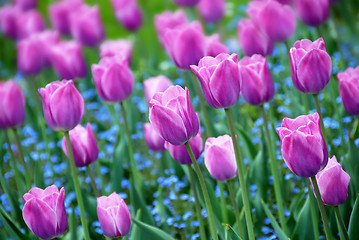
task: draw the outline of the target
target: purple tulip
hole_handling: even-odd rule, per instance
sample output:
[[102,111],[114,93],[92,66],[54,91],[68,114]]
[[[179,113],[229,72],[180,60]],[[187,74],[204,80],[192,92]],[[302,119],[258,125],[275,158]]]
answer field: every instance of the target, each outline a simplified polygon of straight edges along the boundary
[[274,41],[285,41],[291,37],[294,34],[296,26],[296,20],[294,12],[291,7],[287,5],[283,5],[278,2],[274,0],[268,0],[266,1],[253,1],[249,3],[249,7],[247,12],[250,17],[259,27],[263,29],[268,36]]
[[15,5],[25,11],[28,10],[36,8],[37,4],[37,0],[14,0]]
[[67,42],[61,42],[51,47],[50,54],[50,59],[53,66],[55,70],[60,77],[60,78],[69,80],[72,79],[82,78],[86,76],[87,69],[85,59],[82,52],[82,46],[78,43],[74,41],[69,41]]
[[14,128],[22,124],[25,120],[25,98],[23,93],[20,87],[12,79],[7,81],[0,81],[0,129]]
[[107,57],[102,59],[98,64],[92,64],[92,71],[93,77],[97,91],[99,95],[104,101],[111,102],[119,102],[123,101],[128,98],[131,94],[133,90],[134,80],[132,73],[126,62],[123,58],[117,57]]
[[282,127],[278,128],[277,131],[281,141],[281,149],[283,158],[289,169],[295,174],[302,177],[307,178],[315,175],[328,164],[328,153],[327,146],[323,137],[320,126],[320,117],[318,113],[314,113],[313,115],[303,115],[294,119],[284,118],[282,123]]
[[165,150],[164,143],[165,145],[165,140],[161,137],[159,133],[154,129],[150,123],[145,123],[144,126],[144,130],[145,140],[148,147],[150,149],[154,151],[163,151]]
[[4,5],[0,10],[0,27],[2,32],[8,37],[15,39],[17,38],[17,32],[18,32],[17,28],[18,28],[17,24],[17,20],[23,12],[20,9],[15,6],[11,5]]
[[226,0],[200,0],[200,1],[197,7],[202,18],[207,22],[217,22],[222,19],[225,13],[226,8],[225,3],[226,5]]
[[[98,146],[94,135],[90,123],[87,124],[87,129],[80,125],[78,125],[73,129],[69,131],[71,145],[73,151],[74,159],[76,167],[83,167],[88,165],[92,163],[97,160],[99,152]],[[67,157],[68,155],[69,157],[66,139],[64,136],[62,143],[62,148]]]
[[169,87],[164,93],[156,93],[150,102],[149,119],[152,125],[161,136],[164,139],[174,145],[183,145],[183,144],[196,136],[199,130],[199,120],[194,110],[190,99],[189,92],[187,88],[184,89],[177,85]]
[[356,69],[350,68],[349,68],[344,72],[338,74],[337,77],[339,81],[339,90],[340,94],[344,107],[349,114],[354,115],[359,115],[359,87],[358,89],[359,83],[359,67],[354,68]]
[[39,33],[33,34],[29,37],[29,38],[33,37],[38,39],[38,40],[41,46],[42,44],[42,49],[37,53],[40,55],[42,55],[43,61],[44,66],[50,66],[51,64],[50,56],[51,52],[51,48],[55,45],[59,43],[60,39],[59,33],[57,31],[47,30]]
[[113,192],[109,197],[103,196],[97,198],[97,213],[101,228],[106,236],[112,238],[116,238],[124,236],[128,234],[130,230],[131,224],[131,216],[127,206],[124,201],[117,193]]
[[65,195],[65,190],[63,186],[60,190],[54,185],[48,187],[44,190],[36,187],[34,187],[27,193],[23,195],[24,204],[23,211],[23,216],[24,220],[27,225],[35,235],[41,238],[45,239],[49,239],[61,235],[66,232],[68,226],[68,222],[64,203]]
[[112,5],[114,9],[116,17],[119,23],[125,28],[130,31],[135,31],[140,27],[141,27],[143,19],[142,15],[142,11],[137,2],[137,0],[111,0]]
[[165,48],[168,54],[177,67],[183,69],[189,69],[192,64],[197,65],[199,61],[205,54],[205,38],[201,24],[197,21],[196,21],[189,24],[181,25],[173,29],[167,29],[165,35],[164,42]]
[[20,39],[24,39],[31,35],[31,34],[44,31],[46,27],[44,20],[40,13],[35,10],[31,10],[29,11],[23,12],[17,19],[17,38]]
[[210,56],[215,57],[221,53],[229,53],[229,51],[227,47],[221,43],[219,34],[214,34],[206,38],[206,46],[207,44],[206,51],[206,56]]
[[271,100],[274,95],[275,91],[274,84],[270,72],[267,61],[263,56],[259,55],[254,55],[251,57],[245,57],[240,60],[239,65],[239,72],[241,84],[241,93],[244,98],[249,104],[254,105],[258,105],[262,104]]
[[216,108],[229,108],[236,104],[239,98],[240,92],[240,81],[238,67],[238,56],[235,54],[230,55],[223,53],[214,58],[209,56],[208,56],[201,59],[198,65],[199,66],[191,65],[192,72],[193,71],[200,81],[205,98],[207,102],[211,107]]
[[48,125],[52,130],[57,131],[68,131],[72,129],[79,124],[83,115],[84,109],[84,101],[81,95],[74,85],[73,80],[65,80],[61,81],[55,81],[38,90],[43,102],[43,109],[46,121]]
[[131,60],[132,51],[133,45],[131,41],[121,39],[119,40],[108,40],[103,42],[100,46],[100,56],[101,58],[108,57],[119,56],[125,58],[127,63],[130,64]]
[[322,198],[324,204],[328,205],[335,206],[342,204],[345,202],[348,196],[348,188],[350,180],[350,176],[343,170],[341,165],[337,161],[336,157],[334,155],[328,162],[327,166],[315,176],[318,184],[319,191]]
[[144,88],[145,97],[148,103],[149,103],[153,96],[158,92],[163,92],[172,85],[171,81],[165,76],[164,75],[160,75],[156,77],[152,77],[148,79],[143,82]]
[[100,16],[99,9],[97,5],[91,7],[86,5],[82,5],[78,10],[74,11],[70,14],[70,27],[72,35],[75,40],[85,45],[90,47],[94,47],[98,45],[104,38],[105,34],[102,22]]
[[205,150],[204,157],[205,165],[207,169],[210,173],[212,177],[220,181],[225,181],[233,178],[238,175],[237,167],[233,145],[231,137],[228,135],[224,135],[216,138],[212,137],[207,139],[205,146]]
[[316,26],[321,24],[326,21],[329,15],[329,10],[330,12],[329,5],[329,0],[318,0],[314,1],[310,0],[294,0],[294,4],[297,14],[302,21],[308,25],[312,26]]
[[182,6],[189,7],[194,6],[200,2],[200,0],[174,0],[174,3],[180,6]]
[[254,54],[260,54],[264,56],[271,55],[273,48],[273,43],[263,30],[256,26],[252,20],[248,19],[242,19],[238,25],[238,32],[239,42],[241,47],[243,51],[246,55],[251,56]]
[[325,48],[324,39],[320,38],[313,42],[306,39],[298,41],[294,44],[293,48],[290,49],[289,54],[291,65],[291,70],[292,80],[295,87],[300,91],[304,93],[316,94],[323,90],[329,82],[331,75],[332,68],[332,64],[331,59]]

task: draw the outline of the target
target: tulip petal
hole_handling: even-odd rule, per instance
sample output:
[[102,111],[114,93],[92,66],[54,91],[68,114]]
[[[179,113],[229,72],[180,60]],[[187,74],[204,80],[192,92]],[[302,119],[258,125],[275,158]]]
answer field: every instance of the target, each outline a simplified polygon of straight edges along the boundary
[[109,214],[108,211],[107,211],[101,207],[98,206],[97,209],[97,213],[100,224],[103,231],[105,235],[111,238],[115,238],[120,236],[120,234],[117,229],[116,226],[115,222],[112,215]]
[[[206,167],[212,176],[216,179],[221,181],[225,181],[230,179],[236,176],[237,174],[237,168],[236,164],[235,155],[229,151],[222,148],[221,146],[217,145],[211,145],[205,152],[205,163]],[[226,162],[221,160],[226,159]]]

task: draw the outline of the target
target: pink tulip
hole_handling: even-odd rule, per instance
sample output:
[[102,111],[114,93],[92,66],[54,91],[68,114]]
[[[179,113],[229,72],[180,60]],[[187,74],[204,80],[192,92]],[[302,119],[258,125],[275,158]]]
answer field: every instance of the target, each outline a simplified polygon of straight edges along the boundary
[[35,10],[31,10],[23,13],[17,18],[17,35],[18,39],[24,39],[31,35],[31,34],[44,31],[46,27],[44,20],[40,13]]
[[149,103],[153,96],[158,92],[163,92],[172,85],[171,81],[165,76],[164,75],[160,75],[156,77],[152,77],[144,81],[143,86],[144,84],[144,89],[145,97],[148,103]]
[[17,7],[12,5],[4,5],[0,10],[0,26],[1,30],[6,36],[11,38],[16,39],[18,35],[18,32],[17,19],[22,15],[22,11]]
[[25,11],[27,10],[34,9],[36,8],[37,4],[37,0],[14,0],[15,5]]
[[148,147],[150,149],[154,151],[161,151],[165,150],[164,143],[165,145],[165,141],[160,135],[152,126],[150,123],[145,123],[144,126],[144,130],[145,140]]
[[174,0],[175,4],[180,5],[178,6],[182,6],[189,7],[194,6],[199,3],[200,0]]
[[215,57],[221,53],[229,53],[229,51],[227,47],[221,43],[219,34],[214,34],[206,38],[206,56],[210,56]]
[[125,59],[128,64],[130,64],[131,60],[132,51],[133,45],[131,41],[121,39],[119,40],[107,40],[103,42],[100,46],[100,56],[101,58],[108,57],[119,56]]
[[120,23],[124,26],[123,27],[130,31],[136,31],[142,24],[142,11],[137,2],[137,0],[111,0],[112,5],[114,9],[116,17],[119,23]]
[[198,9],[201,16],[206,22],[217,22],[217,21],[221,20],[225,13],[226,8],[225,3],[226,5],[226,0],[200,0],[199,4],[198,5]]
[[359,115],[359,67],[354,68],[356,69],[350,68],[349,68],[344,72],[338,74],[337,77],[339,81],[339,90],[340,94],[344,107],[349,114],[354,115]]
[[329,0],[318,0],[314,1],[310,0],[294,0],[294,6],[298,16],[304,22],[308,25],[311,26],[316,26],[321,24],[326,21],[329,15],[330,10],[329,7]]

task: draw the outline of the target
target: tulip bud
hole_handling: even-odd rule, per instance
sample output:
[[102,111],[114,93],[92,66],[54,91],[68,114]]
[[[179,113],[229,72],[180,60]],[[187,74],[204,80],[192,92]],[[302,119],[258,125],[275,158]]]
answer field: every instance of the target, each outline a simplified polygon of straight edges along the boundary
[[149,148],[150,149],[154,151],[161,151],[165,150],[164,143],[165,145],[165,141],[160,135],[152,126],[150,123],[145,123],[144,126],[144,131],[145,139],[146,143]]
[[299,18],[308,25],[311,26],[316,26],[326,21],[329,15],[329,0],[318,0],[314,1],[310,0],[294,0],[294,6],[296,11]]
[[212,137],[207,139],[205,146],[205,150],[204,157],[205,165],[207,169],[210,173],[212,177],[220,181],[225,181],[233,178],[238,175],[236,160],[233,145],[232,138],[228,135],[224,135],[216,138]]
[[226,1],[224,0],[200,0],[199,4],[198,5],[198,9],[201,16],[206,22],[216,22],[220,20],[224,15],[226,10],[225,7]]
[[43,102],[43,109],[46,121],[48,125],[52,130],[57,131],[68,131],[74,128],[80,122],[83,115],[84,109],[84,101],[81,95],[76,88],[72,80],[65,80],[61,81],[55,81],[38,90]]
[[313,42],[306,39],[296,42],[290,50],[289,54],[291,65],[291,70],[292,80],[295,87],[300,91],[304,93],[316,94],[323,90],[329,82],[331,75],[332,68],[332,64],[331,59],[325,48],[324,39],[320,38]]
[[119,56],[125,59],[128,64],[129,65],[131,61],[132,50],[133,46],[132,42],[125,40],[119,39],[121,40],[108,40],[103,42],[100,46],[100,56],[101,58],[108,57]]
[[249,104],[254,105],[258,105],[262,104],[271,100],[274,95],[275,90],[274,85],[269,69],[268,64],[266,59],[260,55],[254,55],[251,57],[245,57],[240,60],[239,65],[239,72],[241,84],[241,93],[244,98]]
[[40,13],[35,10],[31,10],[29,11],[23,12],[22,14],[18,16],[17,21],[17,37],[20,39],[24,39],[31,35],[31,34],[44,31],[46,27],[44,20]]
[[104,101],[111,102],[119,102],[123,101],[128,98],[131,94],[133,89],[134,81],[132,73],[124,59],[119,57],[107,57],[102,59],[98,64],[92,64],[92,71],[93,77],[97,91],[99,95]]
[[60,78],[69,80],[72,79],[82,78],[86,76],[86,64],[85,59],[82,52],[82,46],[78,43],[74,41],[70,41],[68,42],[61,42],[51,47],[50,52],[50,59],[53,66],[55,70],[60,77]]
[[17,26],[17,20],[23,12],[20,9],[15,6],[9,5],[4,5],[0,10],[0,27],[2,32],[8,37],[15,39],[17,38],[17,31],[18,33]]
[[177,85],[169,87],[164,93],[156,93],[150,102],[149,119],[152,125],[161,136],[165,140],[174,145],[182,145],[189,140],[195,137],[199,130],[199,120],[194,110],[190,99],[189,92],[187,88],[184,89]]
[[160,92],[164,92],[168,87],[172,86],[172,84],[170,80],[165,76],[163,75],[158,75],[160,76],[150,78],[146,80],[143,82],[145,95],[147,102],[151,102],[150,101],[155,94],[155,93]]
[[128,234],[130,230],[131,224],[131,216],[127,206],[124,201],[117,193],[113,192],[109,197],[103,196],[97,198],[97,213],[101,228],[106,236],[112,238],[116,238],[124,236]]
[[[90,123],[87,124],[87,129],[80,125],[78,125],[73,129],[69,131],[71,145],[73,151],[74,159],[76,167],[83,167],[88,165],[92,163],[97,160],[99,152],[96,140],[91,127]],[[64,136],[62,143],[62,148],[67,157],[68,155],[69,157],[66,139]]]
[[174,3],[180,6],[182,6],[189,7],[194,6],[199,3],[200,0],[174,0]]
[[51,52],[51,48],[58,43],[59,43],[60,37],[58,32],[49,30],[44,31],[39,33],[33,34],[29,37],[33,37],[37,38],[40,43],[41,46],[42,44],[42,48],[38,53],[39,55],[41,51],[41,53],[43,60],[44,66],[50,66],[51,64],[50,56]]
[[16,6],[20,8],[25,11],[28,10],[36,8],[37,4],[37,0],[14,0]]
[[320,117],[318,113],[314,113],[313,115],[303,115],[294,119],[284,118],[282,123],[282,127],[276,129],[281,141],[281,149],[283,158],[289,169],[295,174],[302,177],[307,178],[315,175],[328,164],[328,149],[322,134],[320,124]]
[[229,51],[227,47],[220,42],[220,36],[217,34],[215,34],[208,37],[206,37],[206,46],[207,44],[206,51],[206,56],[210,56],[215,57],[221,53],[229,53]]
[[130,31],[136,31],[142,24],[142,11],[139,6],[137,2],[137,0],[111,0],[112,5],[114,9],[116,17],[119,23],[123,25],[123,27]]
[[25,117],[25,98],[23,93],[20,87],[13,80],[9,80],[5,82],[0,81],[0,129],[14,128],[24,123]]
[[339,90],[340,94],[344,107],[349,114],[354,115],[359,115],[359,87],[358,89],[359,83],[359,67],[354,68],[356,69],[350,68],[349,68],[344,72],[338,74],[337,77],[339,81]]
[[36,187],[34,187],[27,193],[23,195],[24,204],[23,211],[23,216],[24,220],[27,225],[35,235],[41,238],[46,239],[50,239],[59,236],[66,232],[68,226],[68,222],[64,203],[65,195],[65,190],[63,186],[60,190],[54,185],[48,187],[44,190]]
[[[327,166],[315,176],[318,184],[319,191],[321,195],[324,204],[328,205],[335,206],[342,204],[345,202],[348,196],[348,188],[350,180],[350,176],[343,170],[341,165],[337,161],[336,157],[334,155],[328,162]],[[312,183],[311,179],[310,180]],[[313,191],[314,193],[314,188]]]
[[243,51],[246,55],[251,56],[254,54],[260,54],[264,56],[271,55],[273,48],[273,43],[263,30],[256,26],[252,20],[248,19],[244,19],[239,22],[238,27],[238,32],[239,42],[241,47]]
[[201,59],[198,65],[199,66],[191,65],[192,72],[193,71],[200,81],[205,98],[207,102],[211,107],[216,108],[229,108],[236,104],[239,98],[240,90],[240,81],[238,67],[238,56],[235,54],[230,55],[223,53],[214,58],[208,56]]

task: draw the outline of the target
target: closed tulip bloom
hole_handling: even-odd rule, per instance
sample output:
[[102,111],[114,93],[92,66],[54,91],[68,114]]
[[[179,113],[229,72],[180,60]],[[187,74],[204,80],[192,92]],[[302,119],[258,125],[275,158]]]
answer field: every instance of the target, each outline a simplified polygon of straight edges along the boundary
[[174,145],[183,145],[183,144],[196,136],[199,130],[199,120],[194,110],[190,99],[189,92],[187,88],[184,89],[177,85],[169,87],[164,93],[156,93],[150,102],[149,120],[158,133],[160,134],[162,138]]
[[204,157],[205,165],[212,177],[220,181],[225,181],[234,178],[238,174],[235,156],[232,140],[229,135],[224,135],[216,138],[212,137],[207,139],[205,144],[205,148]]
[[316,94],[323,90],[329,82],[331,75],[332,68],[332,64],[331,59],[325,48],[324,39],[320,38],[313,42],[306,39],[298,41],[294,44],[293,48],[290,49],[289,54],[291,65],[291,70],[292,80],[295,87],[300,91],[304,93]]
[[12,79],[7,81],[0,81],[0,129],[14,128],[24,123],[25,117],[25,98],[23,93],[20,87]]
[[205,99],[210,106],[214,108],[229,108],[236,104],[239,98],[240,92],[240,81],[238,67],[238,56],[235,54],[230,55],[223,53],[214,58],[209,56],[208,56],[201,59],[198,66],[192,65],[191,68],[198,78],[201,84]]
[[70,41],[68,42],[61,42],[51,47],[50,54],[50,59],[53,66],[56,72],[60,77],[60,78],[69,80],[74,79],[82,78],[86,76],[87,69],[85,59],[82,52],[82,46],[78,43],[74,41]]
[[45,57],[43,53],[43,49],[44,49],[42,44],[37,37],[36,37],[32,35],[27,38],[19,41],[17,44],[17,64],[18,70],[24,74],[29,75],[35,75],[39,73],[40,73],[44,66],[45,62]]
[[291,7],[287,5],[283,5],[278,2],[274,0],[269,0],[265,1],[253,1],[249,3],[249,7],[247,12],[251,19],[253,19],[256,24],[261,27],[270,38],[274,41],[285,41],[291,37],[294,34],[296,26],[296,18],[294,12]]
[[251,56],[254,54],[260,54],[264,56],[271,55],[273,50],[273,42],[262,29],[255,25],[253,21],[249,19],[242,19],[238,25],[238,32],[239,42],[241,47],[243,51],[246,55]]
[[142,11],[137,2],[137,0],[111,0],[111,2],[115,12],[115,15],[119,23],[125,28],[130,31],[135,31],[140,27],[141,27],[143,19],[142,12]]
[[165,141],[160,135],[152,126],[150,123],[145,123],[144,126],[144,130],[145,140],[148,147],[150,149],[154,151],[161,151],[165,150],[164,143],[165,145]]
[[33,34],[29,37],[31,38],[32,37],[39,39],[38,40],[43,48],[37,53],[42,55],[43,61],[44,66],[50,66],[51,64],[50,56],[51,52],[51,48],[58,43],[59,43],[60,39],[59,33],[56,31],[51,30],[47,30],[39,33]]
[[254,55],[251,57],[247,57],[242,58],[239,62],[239,72],[241,84],[241,93],[244,98],[249,104],[254,105],[259,105],[269,101],[273,98],[275,91],[274,84],[270,72],[267,61],[263,56],[259,55]]
[[174,0],[174,3],[180,6],[184,6],[189,7],[194,6],[198,4],[200,0]]
[[102,59],[98,64],[92,64],[92,73],[94,81],[97,91],[99,95],[104,101],[111,102],[119,102],[123,101],[128,98],[131,94],[133,90],[134,80],[132,73],[127,63],[123,58],[117,57],[107,57]]
[[295,10],[296,11],[299,18],[301,20],[305,23],[310,26],[317,26],[321,24],[326,21],[329,15],[330,10],[329,7],[329,0],[318,0],[314,1],[310,0],[294,0],[294,4]]
[[320,117],[318,113],[314,113],[313,115],[303,115],[294,119],[284,118],[282,123],[282,127],[278,128],[277,131],[281,141],[281,149],[283,158],[289,169],[296,175],[306,178],[314,176],[327,165],[328,159],[328,150],[320,128]]
[[201,24],[197,21],[188,24],[182,25],[177,27],[173,29],[168,29],[165,34],[164,44],[167,52],[170,57],[177,67],[183,69],[189,69],[191,65],[197,65],[199,61],[205,54],[205,38]]
[[[334,155],[328,162],[327,166],[321,171],[316,175],[316,178],[318,185],[319,190],[324,204],[328,205],[335,206],[342,204],[345,202],[348,196],[348,188],[350,180],[350,176],[343,170],[341,165],[337,161],[336,157]],[[310,180],[312,183],[311,179]]]
[[215,57],[221,53],[229,53],[229,51],[227,47],[221,43],[219,34],[215,34],[208,37],[206,37],[206,46],[207,44],[206,51],[206,56],[210,56]]
[[37,4],[37,0],[14,0],[16,6],[17,6],[23,10],[28,10],[36,8]]
[[32,34],[35,33],[44,31],[46,27],[44,20],[40,13],[35,10],[32,10],[24,12],[17,18],[17,35],[18,39],[22,39],[26,38]]
[[55,81],[38,90],[40,95],[42,99],[44,115],[47,123],[50,128],[55,131],[68,131],[72,129],[79,124],[83,115],[84,109],[84,101],[81,95],[74,85],[73,80],[65,80],[61,81]]
[[48,187],[44,190],[36,187],[34,187],[27,193],[23,195],[24,206],[23,209],[23,216],[24,220],[27,225],[35,235],[43,239],[50,239],[56,237],[65,233],[68,226],[68,222],[64,203],[65,195],[65,190],[63,186],[60,190],[54,185]]
[[[73,151],[74,159],[76,167],[83,167],[88,165],[92,163],[97,160],[99,152],[97,143],[91,127],[90,123],[87,124],[87,129],[80,125],[78,125],[73,129],[69,131],[71,145]],[[69,157],[66,139],[64,136],[62,143],[62,148],[67,157],[68,155]]]
[[82,5],[78,10],[72,12],[70,16],[70,26],[72,35],[76,41],[80,42],[84,45],[91,47],[95,47],[104,39],[105,35],[103,25],[101,20],[98,6],[93,6],[91,7],[86,5]]
[[156,77],[152,77],[144,81],[143,86],[144,84],[144,91],[147,102],[151,102],[150,101],[155,94],[155,93],[159,92],[163,92],[172,85],[171,81],[165,76],[164,75],[160,75]]
[[108,196],[109,197],[103,196],[97,198],[97,213],[101,228],[106,236],[112,238],[116,238],[124,236],[128,234],[130,230],[131,224],[131,216],[127,206],[123,199],[115,192]]
[[200,0],[199,4],[198,5],[198,9],[201,16],[206,22],[216,22],[220,20],[221,20],[225,13],[225,11],[226,5],[225,7],[226,1],[224,0]]
[[121,39],[119,40],[108,40],[103,42],[100,46],[100,56],[101,58],[108,57],[119,56],[125,58],[128,64],[130,64],[131,60],[132,50],[133,46],[132,42],[131,42],[127,40]]
[[340,94],[344,107],[349,114],[354,115],[359,115],[359,67],[354,68],[356,69],[350,68],[349,68],[344,72],[338,74],[337,77],[339,81],[339,90]]
[[15,39],[17,38],[17,20],[22,13],[22,12],[18,7],[11,5],[4,5],[0,10],[0,26],[2,33],[6,35],[7,37]]

